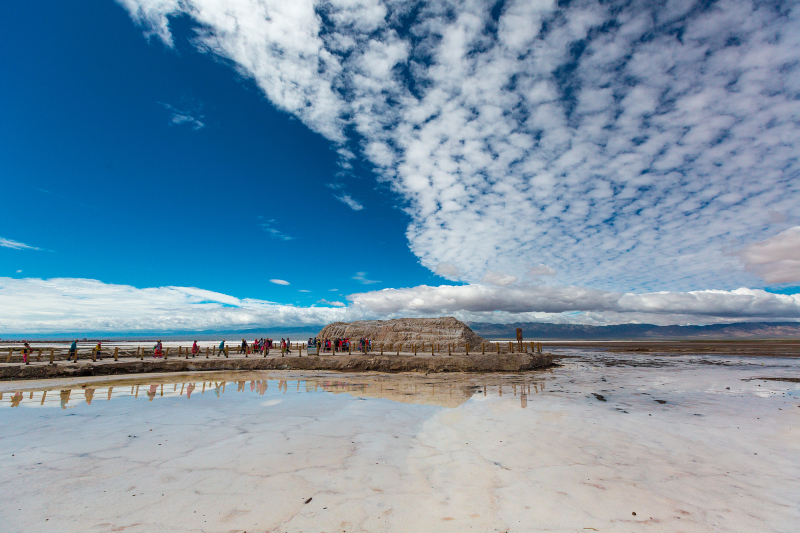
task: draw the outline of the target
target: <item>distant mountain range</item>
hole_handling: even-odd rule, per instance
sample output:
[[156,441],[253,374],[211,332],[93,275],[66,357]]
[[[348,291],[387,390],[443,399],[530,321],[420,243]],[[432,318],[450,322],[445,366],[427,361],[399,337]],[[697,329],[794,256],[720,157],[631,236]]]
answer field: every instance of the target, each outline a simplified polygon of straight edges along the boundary
[[700,326],[661,326],[646,324],[626,324],[599,326],[529,322],[508,324],[476,323],[467,323],[474,332],[488,339],[513,339],[516,335],[516,328],[522,328],[524,339],[529,340],[623,340],[646,339],[675,339],[696,338],[700,339],[761,338],[777,339],[784,338],[800,338],[800,322],[772,322],[721,324]]
[[[696,326],[661,326],[646,324],[625,324],[601,326],[542,323],[534,322],[503,324],[482,323],[466,323],[475,333],[489,340],[504,339],[515,339],[517,327],[521,327],[525,340],[630,340],[653,339],[713,339],[752,338],[771,339],[800,338],[800,322],[776,322],[742,323]],[[31,333],[23,334],[1,333],[0,340],[11,341],[25,339],[120,339],[139,340],[152,339],[175,340],[215,340],[223,338],[233,342],[245,337],[249,340],[258,337],[280,338],[286,336],[299,341],[317,335],[326,324],[292,327],[272,327],[214,331],[130,332]]]

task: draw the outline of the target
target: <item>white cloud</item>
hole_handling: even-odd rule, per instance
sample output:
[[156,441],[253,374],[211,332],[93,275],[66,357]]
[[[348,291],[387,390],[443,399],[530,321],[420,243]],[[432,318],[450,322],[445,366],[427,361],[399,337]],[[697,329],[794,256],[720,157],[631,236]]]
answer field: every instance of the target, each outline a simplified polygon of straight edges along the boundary
[[316,302],[324,305],[328,305],[336,307],[346,307],[346,304],[340,301],[330,301],[326,299],[321,299]]
[[41,250],[41,248],[31,246],[24,243],[0,237],[0,247],[4,247],[19,250]]
[[532,267],[527,271],[526,276],[530,277],[535,278],[543,276],[554,276],[557,272],[553,268],[543,264],[539,264]]
[[290,236],[279,230],[273,227],[275,219],[263,220],[264,216],[259,216],[258,219],[261,220],[257,225],[263,231],[269,234],[272,238],[285,241],[294,240],[294,237]]
[[380,283],[380,281],[374,280],[370,280],[365,277],[366,276],[366,272],[357,272],[355,276],[352,277],[352,279],[357,281],[363,284],[371,284]]
[[[202,129],[205,125],[200,119],[204,117],[198,114],[198,111],[193,109],[183,110],[178,109],[166,103],[161,103],[165,108],[171,112],[170,123],[176,125],[188,125],[191,129],[196,130]],[[197,114],[199,118],[195,116]]]
[[349,319],[348,310],[329,307],[298,307],[251,299],[242,299],[206,290],[184,287],[138,288],[126,285],[106,284],[96,280],[67,278],[41,279],[16,279],[0,277],[0,331],[10,332],[133,331],[161,331],[245,328],[263,326],[297,326]]
[[[471,320],[494,322],[536,321],[609,322],[646,321],[652,323],[718,322],[727,320],[800,319],[800,295],[783,295],[743,288],[730,291],[709,290],[680,293],[663,292],[638,294],[613,292],[579,287],[523,286],[506,287],[476,284],[459,286],[421,286],[403,289],[389,289],[353,294],[348,297],[360,311],[387,317],[428,315],[436,316],[453,314]],[[575,312],[592,313],[591,317],[555,315]]]
[[481,280],[481,283],[494,285],[501,286],[507,286],[512,284],[516,282],[518,278],[515,276],[501,272],[487,271]]
[[747,269],[752,271],[769,283],[788,283],[800,281],[800,226],[795,226],[765,240],[754,243],[746,247],[736,255],[744,262]]
[[142,289],[125,285],[107,284],[96,280],[68,278],[40,279],[17,279],[0,277],[0,331],[17,333],[99,331],[117,332],[140,331],[214,330],[273,326],[297,326],[366,319],[453,315],[463,320],[500,323],[527,321],[596,324],[636,322],[659,324],[695,324],[760,320],[800,320],[800,295],[779,295],[751,289],[728,291],[694,291],[682,293],[621,293],[573,287],[463,285],[380,290],[349,295],[350,306],[341,301],[318,300],[323,306],[300,307],[247,298],[239,298],[198,288],[169,286]]
[[286,286],[291,284],[287,281],[279,279],[270,279],[269,281],[274,284]]
[[355,211],[359,211],[364,209],[364,206],[348,194],[342,194],[340,195],[335,195],[335,198],[349,207]]
[[436,266],[435,273],[440,276],[450,279],[454,280],[458,279],[460,272],[457,266],[456,266],[451,263],[445,263],[440,263]]
[[309,293],[312,291],[308,290],[301,289],[297,291],[300,292],[305,293]]
[[562,8],[552,1],[507,0],[497,25],[489,18],[493,2],[444,0],[419,5],[401,0],[249,1],[217,0],[119,0],[147,33],[172,46],[169,16],[185,16],[197,22],[196,46],[231,61],[241,73],[251,76],[277,108],[287,111],[333,142],[345,166],[358,141],[362,155],[401,198],[411,221],[406,234],[412,251],[433,272],[443,263],[457,267],[459,279],[474,283],[490,270],[522,278],[532,264],[545,263],[567,283],[621,291],[667,289],[677,292],[712,286],[730,289],[757,281],[751,271],[785,280],[785,275],[747,268],[725,251],[770,237],[776,212],[798,224],[800,119],[799,6],[738,0],[721,0],[709,5],[668,2],[603,2],[574,0]]

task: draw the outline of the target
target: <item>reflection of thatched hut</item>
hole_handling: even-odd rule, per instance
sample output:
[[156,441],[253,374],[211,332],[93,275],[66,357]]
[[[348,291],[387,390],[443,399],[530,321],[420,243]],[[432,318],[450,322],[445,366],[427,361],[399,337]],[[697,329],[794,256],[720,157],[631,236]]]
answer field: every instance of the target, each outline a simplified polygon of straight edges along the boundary
[[341,380],[320,380],[313,383],[314,387],[333,394],[346,393],[357,397],[380,398],[405,403],[455,408],[467,401],[473,394],[474,388],[463,382],[453,380],[448,382],[424,381],[417,378],[410,378],[401,376],[379,377],[370,376],[369,378],[363,379],[349,377]]
[[467,325],[453,317],[442,317],[440,318],[411,318],[373,321],[337,322],[325,326],[317,336],[321,339],[348,338],[352,339],[367,338],[376,343],[444,343],[452,343],[463,347],[467,342],[472,346],[480,346],[485,340],[470,329]]

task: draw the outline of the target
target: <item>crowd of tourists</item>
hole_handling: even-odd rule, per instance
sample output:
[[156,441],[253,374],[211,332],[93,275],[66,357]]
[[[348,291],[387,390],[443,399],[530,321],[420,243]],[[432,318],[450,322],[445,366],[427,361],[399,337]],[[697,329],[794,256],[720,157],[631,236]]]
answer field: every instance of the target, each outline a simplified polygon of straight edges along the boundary
[[309,338],[308,342],[309,346],[317,346],[321,352],[328,352],[335,353],[355,350],[365,353],[373,349],[373,344],[372,340],[363,337],[354,342],[349,337],[344,338],[338,338],[321,340],[317,338]]

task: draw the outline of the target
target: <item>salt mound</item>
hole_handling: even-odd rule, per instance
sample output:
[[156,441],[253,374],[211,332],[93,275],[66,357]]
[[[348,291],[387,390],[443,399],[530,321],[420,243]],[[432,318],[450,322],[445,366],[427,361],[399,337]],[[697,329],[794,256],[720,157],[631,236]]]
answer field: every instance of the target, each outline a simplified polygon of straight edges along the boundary
[[439,318],[408,318],[387,320],[344,322],[335,322],[324,327],[316,337],[320,339],[348,338],[352,339],[367,338],[376,343],[392,343],[421,342],[454,343],[461,346],[468,342],[471,346],[477,346],[487,341],[472,331],[467,325],[453,317],[441,317]]

